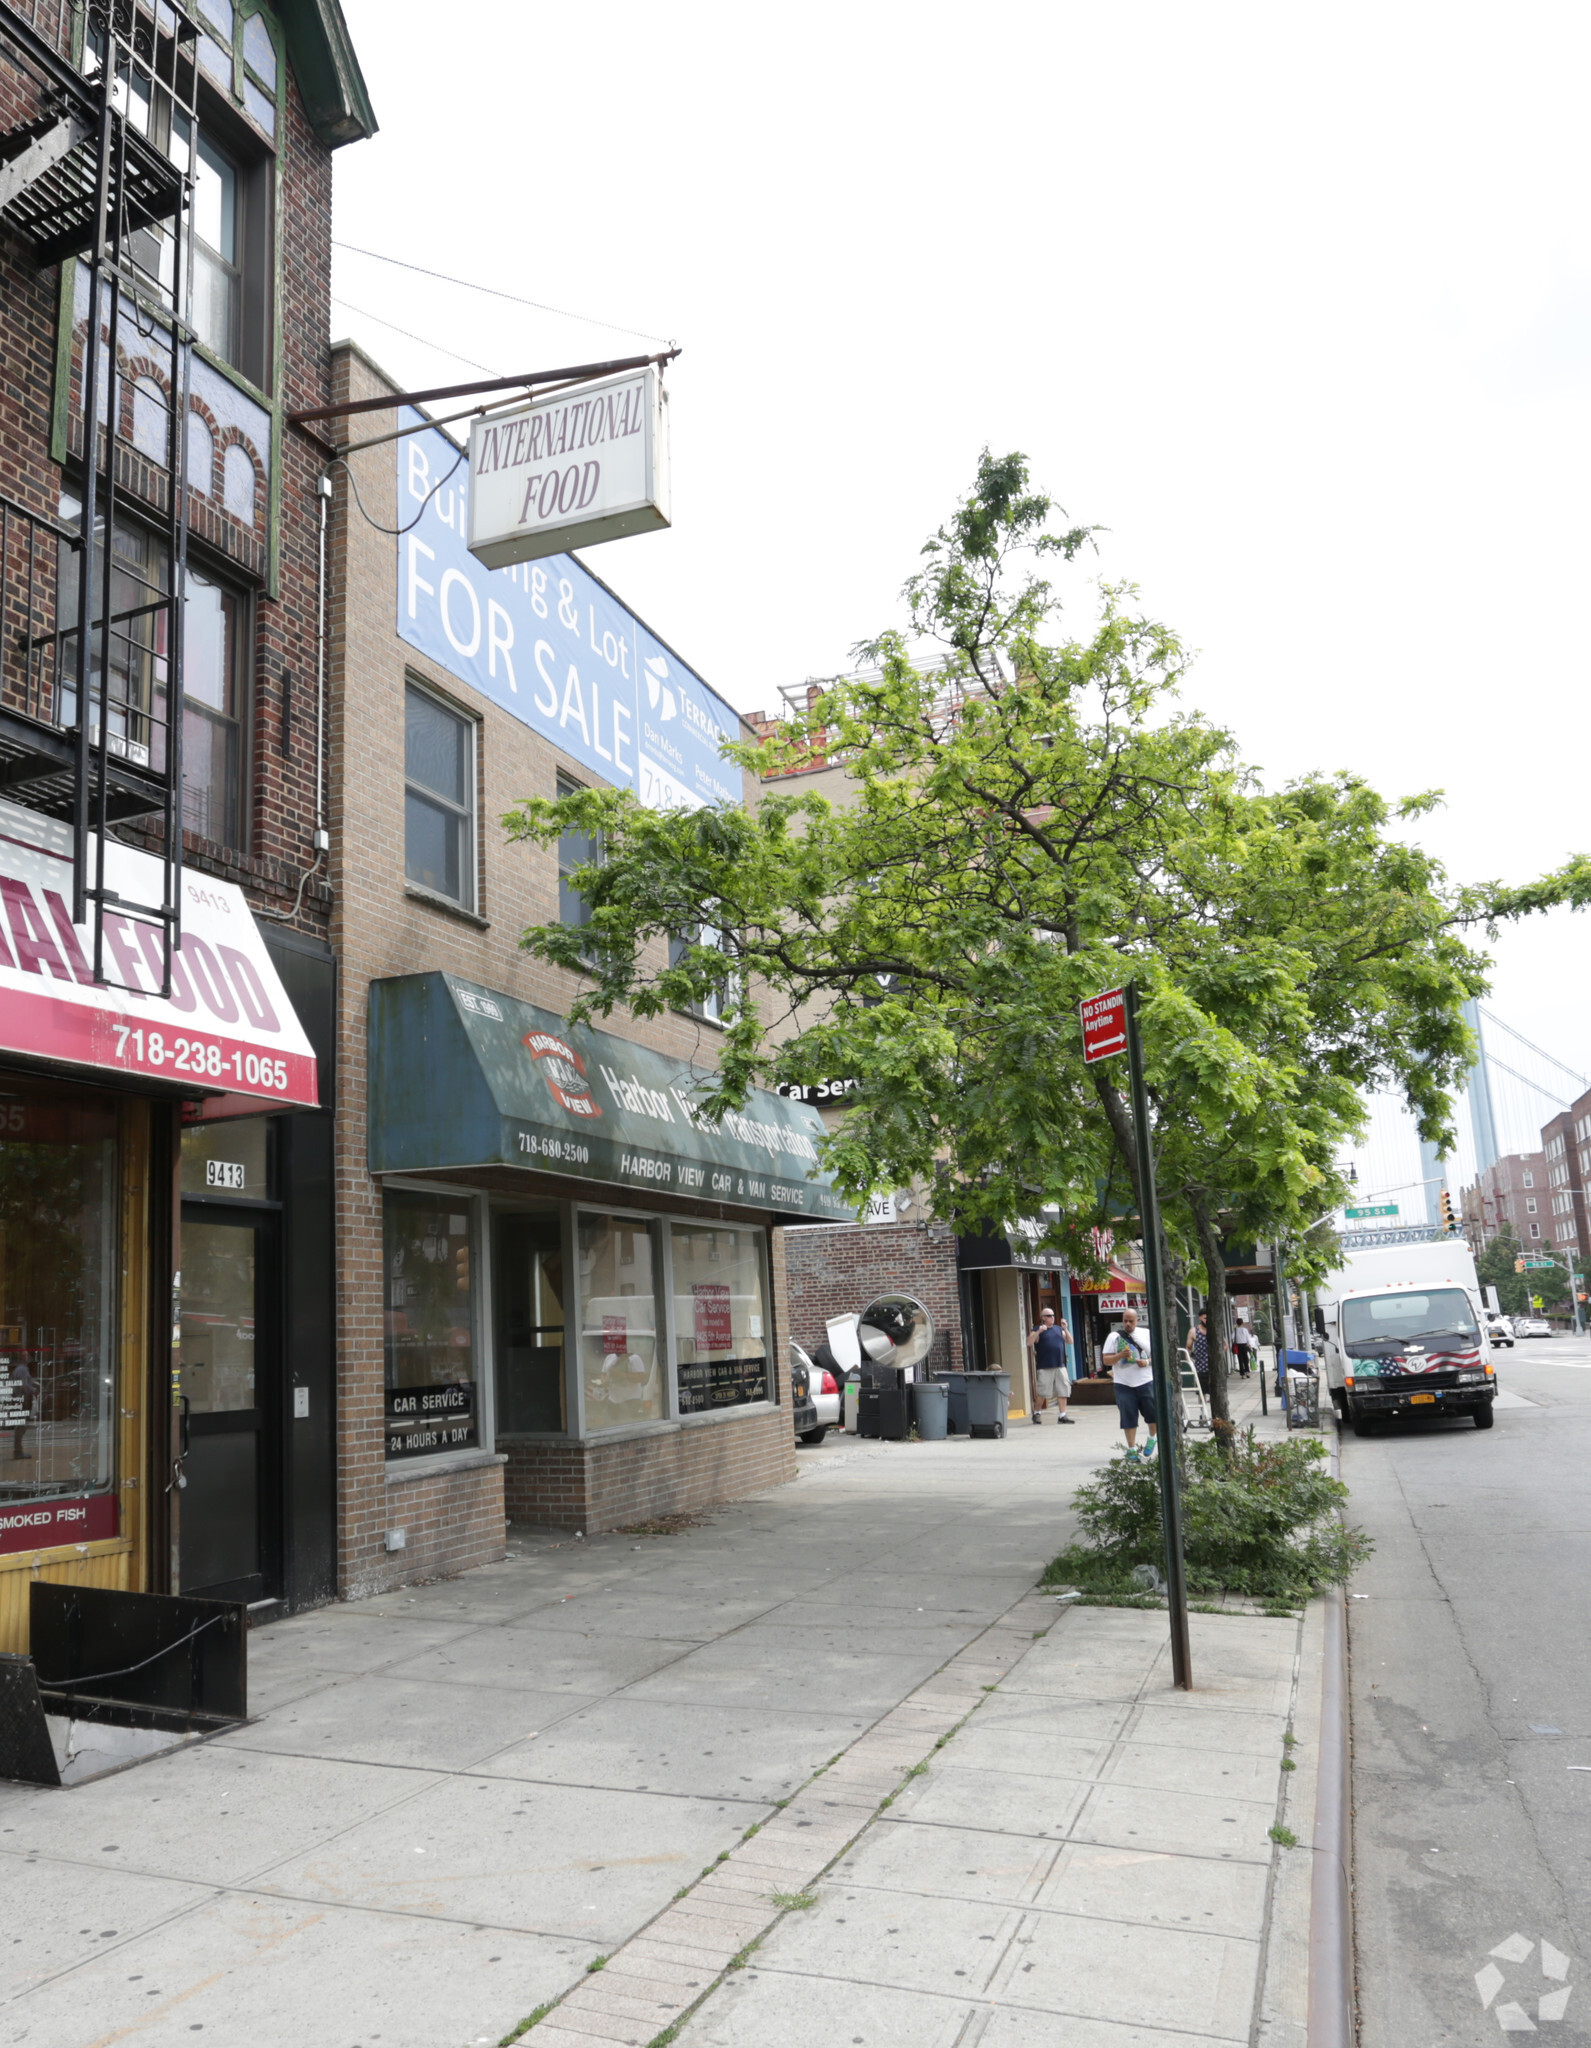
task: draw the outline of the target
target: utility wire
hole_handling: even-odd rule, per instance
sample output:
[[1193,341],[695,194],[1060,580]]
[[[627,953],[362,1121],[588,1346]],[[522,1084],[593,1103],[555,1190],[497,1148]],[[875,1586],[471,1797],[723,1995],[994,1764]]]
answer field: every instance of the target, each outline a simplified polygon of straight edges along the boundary
[[485,365],[401,327],[382,316],[374,315],[333,293],[333,301],[362,318],[371,320],[407,338],[459,362],[493,376],[502,374],[492,366]]
[[560,309],[469,280],[458,278],[334,239],[332,247],[364,256],[422,275],[548,314],[670,346],[672,338],[666,338],[627,326]]

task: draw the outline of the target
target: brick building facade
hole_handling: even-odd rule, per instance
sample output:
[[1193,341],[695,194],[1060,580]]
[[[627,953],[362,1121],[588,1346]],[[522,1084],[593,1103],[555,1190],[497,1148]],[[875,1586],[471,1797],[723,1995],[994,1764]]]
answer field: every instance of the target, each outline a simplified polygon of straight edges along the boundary
[[1553,1237],[1550,1195],[1545,1154],[1538,1152],[1507,1154],[1488,1167],[1464,1191],[1462,1201],[1464,1230],[1474,1250],[1479,1254],[1504,1225],[1510,1226],[1525,1249],[1539,1248]]
[[[0,1369],[34,1433],[42,1499],[117,1530],[69,1565],[23,1551],[29,1569],[112,1587],[201,1590],[278,1611],[333,1593],[330,1127],[331,896],[319,847],[320,453],[287,416],[327,399],[332,154],[376,125],[337,1],[199,0],[192,6],[86,8],[73,0],[0,0],[0,572],[5,590],[0,755],[9,847],[59,881],[78,933],[41,968],[36,927],[22,950],[0,945],[7,1092],[22,1105],[6,1136],[30,1173],[79,1173],[83,1129],[101,1130],[121,1202],[119,1269],[70,1274],[64,1248],[45,1271],[23,1216],[7,1213],[0,1257],[7,1354]],[[319,1108],[266,1115],[278,1066],[237,1049],[234,1088],[220,1093],[226,1033],[245,1024],[239,1004],[320,1052]],[[110,1027],[39,1064],[24,1023],[27,973],[53,975]],[[112,1363],[120,1375],[115,1442],[80,1420]],[[112,1298],[101,1327],[45,1341],[72,1303]],[[221,919],[236,943],[216,956],[199,936],[205,916]],[[0,1637],[10,1647],[25,1623],[0,1585]],[[105,136],[112,198],[100,212],[93,169]],[[205,979],[210,961],[231,954],[247,984]],[[78,593],[85,588],[91,638],[84,662]],[[10,936],[24,913],[9,869]],[[90,1216],[77,1235],[92,1247],[103,1233]]]
[[[745,1494],[795,1475],[772,1225],[800,1191],[689,1161],[677,1147],[695,1143],[675,1094],[716,1062],[714,1024],[681,1014],[614,1025],[618,1038],[581,1037],[564,1023],[576,982],[519,948],[522,930],[570,914],[559,853],[510,842],[499,821],[521,799],[624,778],[644,737],[662,751],[710,692],[570,557],[489,574],[462,551],[456,448],[435,430],[387,439],[422,416],[377,409],[328,429],[372,445],[335,468],[330,791],[334,939],[340,963],[337,1126],[340,1574],[347,1595],[465,1568],[502,1552],[506,1519],[592,1532]],[[515,1126],[524,1151],[504,1157],[463,1130],[466,1100],[482,1086],[472,1034],[506,1033],[490,1085],[572,1129],[571,1087],[598,1141],[632,1112],[676,1150],[624,1152],[608,1178],[556,1169],[586,1147]],[[395,387],[355,345],[334,349],[334,391],[349,403],[394,395]],[[415,1389],[456,1403],[448,1429],[419,1436],[405,1428]],[[780,1116],[799,1145],[802,1110],[773,1099],[748,1111],[770,1145]],[[403,1100],[405,1057],[424,1040],[423,1113]],[[563,1062],[561,1092],[543,1085],[547,1058]],[[573,638],[553,656],[558,605]],[[436,1265],[456,1276],[438,1308]],[[448,1316],[452,1356],[434,1339]]]

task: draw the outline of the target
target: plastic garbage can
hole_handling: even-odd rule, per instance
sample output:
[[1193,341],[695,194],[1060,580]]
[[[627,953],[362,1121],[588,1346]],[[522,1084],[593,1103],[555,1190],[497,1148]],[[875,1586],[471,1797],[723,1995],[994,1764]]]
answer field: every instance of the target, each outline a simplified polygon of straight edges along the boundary
[[947,1394],[947,1434],[968,1435],[966,1374],[963,1370],[947,1370],[932,1373],[932,1382],[944,1386]]
[[948,1388],[932,1380],[910,1384],[909,1391],[911,1419],[920,1440],[944,1440],[948,1431]]
[[858,1408],[860,1388],[859,1377],[853,1373],[846,1377],[843,1387],[842,1402],[843,1428],[846,1433],[858,1434]]
[[996,1371],[965,1373],[968,1432],[972,1436],[1005,1437],[1010,1391],[1010,1374]]
[[902,1368],[875,1365],[863,1367],[858,1406],[858,1435],[903,1442],[909,1435],[907,1388]]

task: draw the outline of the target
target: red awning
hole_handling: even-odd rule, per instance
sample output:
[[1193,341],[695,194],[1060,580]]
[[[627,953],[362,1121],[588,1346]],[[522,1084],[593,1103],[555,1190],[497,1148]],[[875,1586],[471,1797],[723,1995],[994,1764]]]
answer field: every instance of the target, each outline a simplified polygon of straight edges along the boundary
[[1074,1276],[1072,1282],[1072,1292],[1080,1294],[1146,1293],[1146,1285],[1143,1279],[1129,1274],[1113,1265],[1109,1269],[1109,1278],[1104,1282],[1080,1281]]
[[[195,1093],[247,1095],[257,1106],[316,1107],[319,1101],[315,1057],[239,888],[201,874],[184,872],[181,945],[173,960],[172,997],[161,998],[163,936],[155,923],[121,912],[106,912],[104,970],[121,987],[95,984],[92,929],[72,924],[70,828],[41,814],[0,802],[0,1050],[100,1072],[166,1081]],[[164,883],[162,863],[119,842],[106,841],[105,881],[125,903],[158,903]]]

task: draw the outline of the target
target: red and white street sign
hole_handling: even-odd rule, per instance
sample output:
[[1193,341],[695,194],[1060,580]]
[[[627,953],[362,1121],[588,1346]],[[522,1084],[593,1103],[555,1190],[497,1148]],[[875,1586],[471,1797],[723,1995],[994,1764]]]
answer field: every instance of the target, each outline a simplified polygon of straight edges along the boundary
[[1116,987],[1080,1004],[1085,1063],[1093,1063],[1126,1050],[1126,1013],[1124,991]]

